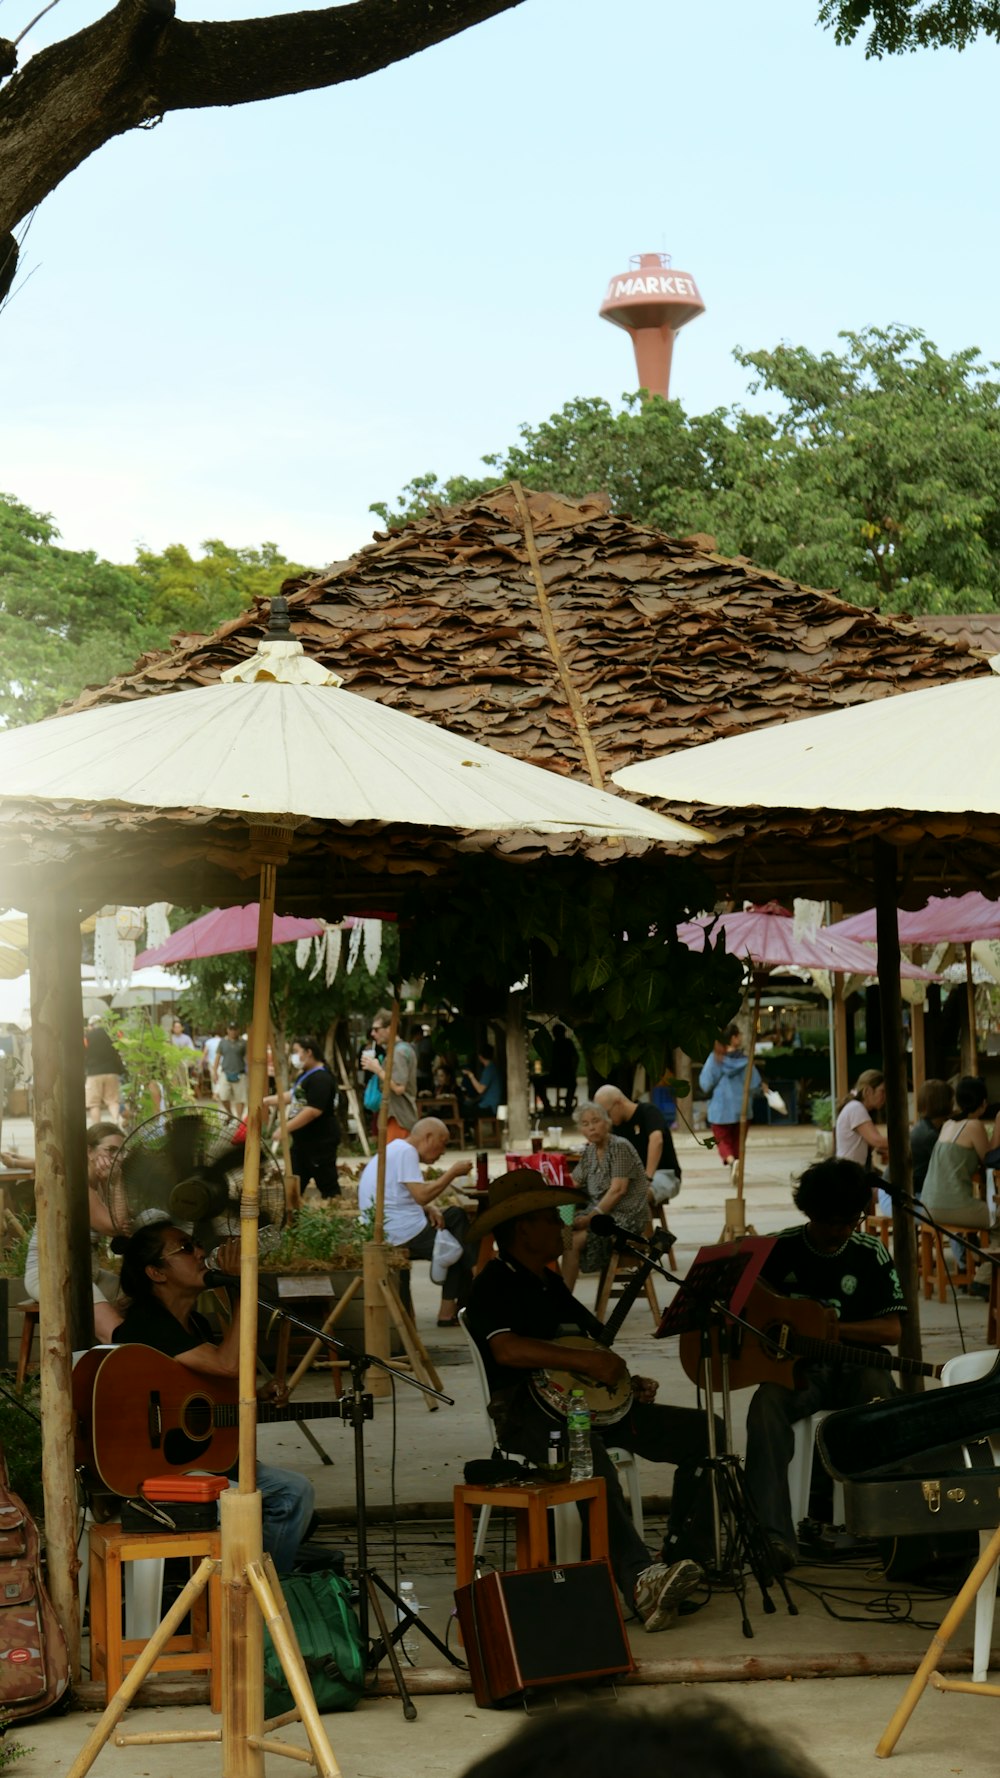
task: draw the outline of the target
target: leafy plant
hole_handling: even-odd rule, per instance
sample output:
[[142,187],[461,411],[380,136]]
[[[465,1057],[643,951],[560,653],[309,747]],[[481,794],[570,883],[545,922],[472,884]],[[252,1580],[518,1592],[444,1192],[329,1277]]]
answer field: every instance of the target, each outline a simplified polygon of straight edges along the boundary
[[103,1022],[126,1067],[127,1075],[124,1092],[124,1108],[134,1124],[144,1121],[163,1108],[157,1101],[157,1094],[162,1095],[163,1105],[170,1107],[189,1102],[192,1095],[184,1053],[171,1043],[169,1035],[153,1022],[144,1008],[124,1013],[109,1012]]
[[35,1224],[35,1218],[28,1216],[17,1217],[20,1233],[5,1231],[3,1245],[0,1249],[0,1276],[14,1278],[23,1278],[27,1259],[28,1249]]
[[335,1207],[303,1205],[283,1230],[278,1242],[261,1261],[261,1269],[268,1271],[353,1269],[360,1266],[363,1246],[371,1237],[370,1224],[360,1217],[347,1216]]
[[0,1770],[6,1769],[35,1750],[17,1740],[11,1741],[7,1739],[7,1731],[12,1720],[8,1713],[0,1710]]
[[813,1124],[821,1129],[829,1131],[833,1129],[833,1102],[829,1096],[816,1096],[811,1101],[811,1112]]

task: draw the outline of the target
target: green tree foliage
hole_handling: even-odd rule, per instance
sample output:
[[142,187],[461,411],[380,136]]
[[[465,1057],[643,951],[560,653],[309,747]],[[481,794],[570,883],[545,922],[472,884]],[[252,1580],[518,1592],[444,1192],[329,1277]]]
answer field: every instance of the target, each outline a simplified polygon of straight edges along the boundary
[[[390,982],[398,963],[398,935],[391,923],[383,927],[383,952],[378,970],[372,976],[361,958],[349,975],[346,969],[346,941],[335,980],[327,987],[323,970],[310,980],[309,968],[300,969],[295,962],[295,944],[276,945],[272,953],[271,1014],[275,1029],[287,1038],[314,1033],[324,1038],[331,1026],[357,1012],[367,1017],[391,996]],[[209,1033],[233,1017],[245,1027],[253,1008],[254,956],[245,952],[185,962],[179,970],[191,984],[179,998],[179,1008],[196,1030]],[[173,931],[206,910],[173,909],[170,918]]]
[[130,667],[144,651],[168,647],[177,631],[211,631],[261,597],[271,596],[287,577],[304,572],[303,566],[288,560],[273,543],[235,549],[218,540],[207,541],[199,558],[182,545],[172,545],[160,553],[140,550],[133,565],[113,565],[90,551],[71,551],[60,546],[52,515],[37,513],[10,495],[0,495],[0,724],[17,724],[46,716],[90,684],[101,684]]
[[602,399],[575,400],[538,426],[524,425],[517,445],[483,459],[494,473],[481,481],[420,475],[405,488],[393,511],[384,501],[372,509],[392,525],[510,479],[575,495],[605,489],[615,509],[676,535],[707,531],[722,549],[809,584],[835,588],[853,602],[891,612],[979,611],[1000,608],[1000,387],[975,348],[945,358],[918,330],[894,327],[842,334],[843,350],[816,355],[801,347],[734,354],[751,378],[750,392],[774,399],[770,414],[736,407],[689,418],[678,402],[628,396],[617,413]]
[[1000,4],[995,0],[821,0],[818,17],[821,23],[833,28],[839,44],[852,44],[866,29],[865,52],[869,59],[930,47],[965,48],[980,34],[1000,40]]
[[644,1063],[651,1079],[658,1079],[671,1064],[674,1045],[694,1055],[706,1052],[719,1028],[736,1013],[741,999],[741,962],[714,948],[699,956],[676,941],[675,924],[714,900],[714,891],[695,865],[671,859],[669,869],[641,860],[624,860],[611,870],[578,858],[543,861],[530,870],[488,858],[459,860],[458,878],[436,908],[414,898],[411,920],[401,919],[404,969],[410,977],[424,977],[426,1003],[444,999],[485,1019],[504,1014],[509,987],[529,973],[531,1005],[554,1009],[571,1025],[592,1070],[604,1076],[617,1062]]
[[142,593],[134,572],[103,561],[92,552],[71,552],[56,544],[58,533],[49,515],[36,513],[10,495],[0,495],[0,723],[32,721],[47,714],[90,681],[102,682],[135,659],[143,646]]
[[258,548],[232,548],[216,538],[203,542],[203,556],[194,558],[183,544],[170,545],[159,554],[139,549],[135,569],[143,592],[145,623],[166,638],[178,631],[210,632],[251,605],[255,599],[271,597],[285,579],[306,572],[306,566],[288,561],[274,543],[266,542]]

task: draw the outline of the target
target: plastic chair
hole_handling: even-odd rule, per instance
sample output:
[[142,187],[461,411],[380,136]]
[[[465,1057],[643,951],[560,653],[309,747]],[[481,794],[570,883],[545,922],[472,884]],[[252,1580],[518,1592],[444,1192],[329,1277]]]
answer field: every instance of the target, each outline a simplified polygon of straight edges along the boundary
[[[643,1509],[637,1461],[634,1453],[607,1445],[606,1449],[625,1489],[634,1526],[640,1537],[644,1534]],[[554,1508],[557,1559],[563,1563],[580,1560],[581,1528],[580,1516],[575,1506],[568,1504]],[[466,1324],[465,1309],[459,1311],[459,1322],[469,1348],[480,1389],[492,1450],[498,1450],[495,1426],[489,1414],[489,1386],[482,1355]],[[477,1527],[474,1555],[478,1558],[484,1547],[491,1509],[485,1506],[481,1511]],[[523,1462],[528,1461],[523,1454],[509,1451],[505,1454]]]
[[[986,1680],[990,1662],[998,1573],[995,1563],[979,1589],[976,1599],[973,1665],[973,1681],[979,1684]],[[946,1361],[942,1367],[941,1378],[944,1387],[975,1381],[992,1370],[998,1356],[994,1349],[961,1354]],[[1000,1469],[1000,1435],[988,1439],[994,1466]],[[979,1533],[979,1550],[981,1556],[995,1532],[981,1529]],[[965,1463],[971,1468],[971,1460],[967,1449],[963,1448]]]
[[[793,1429],[794,1443],[793,1454],[788,1467],[788,1482],[792,1521],[796,1529],[801,1521],[809,1516],[809,1507],[814,1449],[818,1428],[826,1417],[828,1411],[821,1411],[795,1422]],[[845,1519],[845,1506],[843,1484],[834,1479],[833,1489],[832,1524],[843,1524]]]

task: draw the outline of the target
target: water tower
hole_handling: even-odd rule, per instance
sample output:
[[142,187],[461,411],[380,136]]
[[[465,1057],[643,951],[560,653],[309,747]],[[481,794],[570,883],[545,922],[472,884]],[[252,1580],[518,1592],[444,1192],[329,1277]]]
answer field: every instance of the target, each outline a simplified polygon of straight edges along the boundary
[[704,312],[704,305],[693,278],[687,273],[673,270],[669,254],[647,253],[631,256],[629,273],[612,277],[600,309],[601,316],[628,332],[632,338],[640,388],[663,397],[668,397],[674,338],[678,329]]

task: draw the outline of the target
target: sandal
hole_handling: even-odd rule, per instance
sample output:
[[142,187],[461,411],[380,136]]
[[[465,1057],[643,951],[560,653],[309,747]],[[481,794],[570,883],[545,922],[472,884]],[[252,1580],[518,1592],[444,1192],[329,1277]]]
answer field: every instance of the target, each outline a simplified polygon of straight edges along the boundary
[[443,1317],[439,1316],[436,1323],[437,1326],[442,1328],[451,1327],[457,1327],[460,1325],[457,1313],[454,1317]]

